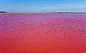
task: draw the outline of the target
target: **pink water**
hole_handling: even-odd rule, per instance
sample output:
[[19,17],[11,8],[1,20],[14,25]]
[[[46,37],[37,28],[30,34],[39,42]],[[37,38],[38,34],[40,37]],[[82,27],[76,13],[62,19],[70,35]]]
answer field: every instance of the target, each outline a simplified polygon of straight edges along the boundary
[[0,15],[0,53],[86,53],[86,14],[29,14],[23,15],[23,14],[21,15]]

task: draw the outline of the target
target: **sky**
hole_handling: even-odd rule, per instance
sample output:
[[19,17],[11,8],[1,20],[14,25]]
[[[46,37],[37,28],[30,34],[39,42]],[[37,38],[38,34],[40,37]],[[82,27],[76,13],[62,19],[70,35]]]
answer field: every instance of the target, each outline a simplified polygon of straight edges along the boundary
[[86,0],[0,0],[0,11],[13,12],[86,12]]

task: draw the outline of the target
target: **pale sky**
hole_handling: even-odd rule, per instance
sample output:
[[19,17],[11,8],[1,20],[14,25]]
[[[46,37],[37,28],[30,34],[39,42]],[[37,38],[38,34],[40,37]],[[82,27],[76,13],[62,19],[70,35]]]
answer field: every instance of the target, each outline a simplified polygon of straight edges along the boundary
[[0,0],[0,10],[6,11],[9,12],[86,12],[86,0]]

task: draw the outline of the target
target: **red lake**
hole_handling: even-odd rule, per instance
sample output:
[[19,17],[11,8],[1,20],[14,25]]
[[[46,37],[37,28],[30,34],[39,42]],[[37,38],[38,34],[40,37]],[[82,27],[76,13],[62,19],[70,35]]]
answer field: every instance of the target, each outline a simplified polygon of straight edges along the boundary
[[45,14],[38,13],[38,14],[35,13],[31,14],[25,13],[27,14],[21,13],[20,14],[14,13],[16,14],[10,13],[3,13],[5,14],[0,14],[0,53],[86,53],[86,14],[76,14],[78,13],[74,14],[52,14],[54,13],[49,14],[45,13]]

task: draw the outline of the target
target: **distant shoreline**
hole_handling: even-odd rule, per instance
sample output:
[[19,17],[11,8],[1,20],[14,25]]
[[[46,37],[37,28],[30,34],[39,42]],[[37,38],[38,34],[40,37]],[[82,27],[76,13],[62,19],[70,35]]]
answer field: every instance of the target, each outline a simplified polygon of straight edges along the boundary
[[4,11],[0,11],[0,13],[86,13],[86,12],[10,12]]
[[49,14],[86,14],[86,12],[7,12],[5,13],[0,13],[0,15],[29,15],[33,14],[31,15],[35,14],[34,15],[38,14],[39,15],[44,14],[42,15]]

